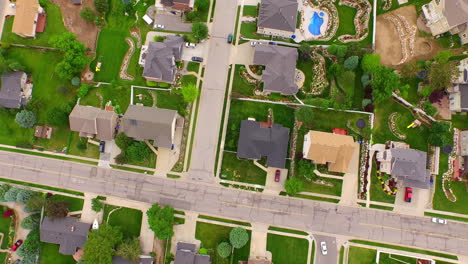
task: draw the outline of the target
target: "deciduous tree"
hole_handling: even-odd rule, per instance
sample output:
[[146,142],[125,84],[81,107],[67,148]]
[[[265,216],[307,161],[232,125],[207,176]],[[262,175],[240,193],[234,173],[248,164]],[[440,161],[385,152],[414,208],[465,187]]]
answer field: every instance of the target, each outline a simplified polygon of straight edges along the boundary
[[109,11],[109,1],[107,0],[94,0],[94,5],[97,11],[101,13],[104,13]]
[[84,253],[82,257],[83,263],[91,263],[108,264],[112,264],[112,258],[115,253],[115,249],[118,244],[122,242],[123,237],[122,233],[119,228],[110,226],[106,224],[101,224],[99,229],[94,229],[89,232],[87,241],[84,245]]
[[127,155],[129,159],[133,161],[146,160],[149,156],[151,153],[151,151],[145,142],[138,141],[134,141],[128,148],[126,152]]
[[153,204],[153,206],[147,211],[148,221],[150,227],[153,231],[158,239],[165,240],[171,238],[174,234],[173,230],[174,218],[174,210],[171,206],[166,206],[163,208],[158,205],[160,204]]
[[234,248],[239,249],[245,246],[249,240],[249,236],[247,232],[244,228],[236,227],[230,231],[230,242],[231,244]]
[[185,102],[190,103],[196,100],[199,95],[200,92],[199,89],[197,89],[195,84],[191,83],[184,85],[181,88],[181,93],[183,97]]
[[228,258],[232,251],[231,245],[227,242],[220,242],[217,247],[217,251],[218,255],[222,258]]
[[196,0],[195,3],[195,9],[196,7],[197,11],[201,11],[203,12],[208,11],[210,4],[210,0]]
[[57,201],[48,199],[45,205],[45,211],[46,215],[52,218],[55,218],[64,217],[68,214],[69,208],[68,202],[66,201]]
[[344,68],[348,70],[355,70],[357,67],[359,63],[359,57],[357,56],[352,56],[348,58],[344,61]]
[[18,125],[25,128],[31,128],[35,125],[37,121],[35,113],[31,111],[25,110],[23,110],[16,114],[15,120]]
[[96,18],[96,13],[89,7],[85,7],[80,13],[81,18],[82,18],[87,21],[93,23]]
[[380,55],[378,54],[365,54],[362,59],[361,63],[361,67],[363,71],[369,73],[373,73],[380,69],[381,64],[380,61]]
[[295,177],[290,177],[292,178],[287,179],[285,183],[285,187],[286,191],[289,195],[294,195],[302,191],[303,189],[303,183],[299,179]]
[[196,22],[192,24],[192,34],[193,36],[198,42],[208,37],[208,28],[205,23],[200,22]]
[[96,212],[100,212],[103,208],[104,206],[102,202],[101,202],[97,197],[92,199],[92,210]]
[[32,214],[28,216],[21,221],[20,226],[25,229],[30,230],[37,228],[39,228],[40,216],[39,214]]
[[450,127],[450,125],[444,122],[434,122],[430,128],[429,129],[429,136],[428,140],[431,145],[440,147],[447,143],[448,139],[448,135]]
[[116,255],[120,256],[124,259],[128,260],[132,263],[137,263],[138,260],[141,253],[141,247],[140,242],[138,238],[133,238],[135,239],[128,239],[124,241],[119,245],[117,250]]
[[400,77],[395,73],[393,69],[384,66],[380,66],[373,74],[373,79],[371,83],[373,90],[373,97],[375,103],[380,103],[384,101],[392,96],[392,92],[400,87]]

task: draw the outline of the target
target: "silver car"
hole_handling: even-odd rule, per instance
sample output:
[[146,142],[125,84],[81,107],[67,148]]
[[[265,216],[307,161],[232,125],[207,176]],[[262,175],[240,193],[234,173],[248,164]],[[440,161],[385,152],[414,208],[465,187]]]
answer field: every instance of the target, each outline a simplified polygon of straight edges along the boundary
[[432,217],[432,222],[434,223],[443,224],[447,224],[447,220],[445,219],[434,217]]
[[327,255],[327,248],[326,243],[327,242],[324,241],[320,242],[321,251],[323,255]]

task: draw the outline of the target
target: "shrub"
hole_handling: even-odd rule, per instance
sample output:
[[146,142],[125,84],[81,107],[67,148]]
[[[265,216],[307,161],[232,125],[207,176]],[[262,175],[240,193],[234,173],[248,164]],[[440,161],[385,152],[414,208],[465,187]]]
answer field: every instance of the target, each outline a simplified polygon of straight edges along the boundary
[[92,87],[92,85],[82,83],[80,87],[79,89],[78,87],[77,94],[79,98],[81,98],[85,97],[88,93],[89,91]]
[[16,202],[18,193],[22,190],[16,187],[12,187],[5,193],[4,197],[7,202]]
[[157,42],[163,42],[166,38],[166,36],[154,36],[154,41]]
[[247,232],[244,228],[236,227],[237,228],[233,228],[230,232],[230,241],[232,246],[237,249],[241,248],[245,246],[249,240],[249,236]]
[[16,114],[15,120],[18,125],[24,128],[31,128],[35,125],[37,121],[35,113],[31,111],[25,110],[23,110]]
[[137,161],[146,160],[149,156],[151,153],[151,151],[145,142],[134,141],[128,148],[126,152],[127,155],[130,161]]
[[104,13],[108,11],[109,9],[109,1],[107,0],[94,0],[94,5],[97,11],[101,13]]
[[131,144],[132,144],[134,140],[131,138],[127,136],[123,133],[120,133],[116,136],[115,141],[116,145],[123,151],[126,151]]
[[157,87],[157,82],[151,81],[146,81],[146,85],[150,87]]
[[303,187],[303,183],[298,179],[295,177],[293,177],[286,180],[285,185],[286,192],[290,195],[294,195],[302,191]]
[[205,248],[200,248],[198,252],[199,254],[204,255],[208,255],[208,250]]
[[20,226],[24,229],[31,230],[37,228],[39,228],[40,216],[39,214],[33,214],[28,216],[21,221]]
[[5,196],[5,195],[7,192],[11,187],[11,186],[7,184],[3,184],[1,185],[0,186],[0,202],[2,202],[6,201]]
[[97,197],[92,199],[92,210],[96,212],[100,212],[102,209],[104,205],[103,204]]
[[87,149],[87,143],[88,139],[86,138],[81,137],[79,141],[76,146],[77,146],[78,149],[83,150]]
[[217,247],[217,252],[220,257],[225,258],[229,257],[229,256],[231,253],[231,245],[227,242],[221,242]]
[[121,153],[117,155],[114,159],[117,164],[124,164],[129,162],[127,161],[129,161],[127,156],[126,156],[125,152],[121,152]]
[[20,203],[26,204],[28,200],[32,198],[32,197],[37,193],[31,190],[21,189],[17,194],[17,199],[16,201]]
[[95,18],[96,20],[96,15],[94,11],[89,7],[86,7],[80,12],[80,16],[85,20],[89,22],[94,22]]

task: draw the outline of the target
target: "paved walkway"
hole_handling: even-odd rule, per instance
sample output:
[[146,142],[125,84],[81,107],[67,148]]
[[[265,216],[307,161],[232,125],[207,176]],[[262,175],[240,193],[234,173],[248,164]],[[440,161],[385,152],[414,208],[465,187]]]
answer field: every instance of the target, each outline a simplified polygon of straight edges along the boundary
[[334,179],[343,180],[344,178],[344,176],[339,176],[335,175],[327,174],[322,173],[316,169],[315,168],[313,172],[316,174],[316,175],[320,177]]
[[174,149],[166,148],[158,148],[158,153],[156,164],[156,170],[161,171],[170,172],[179,159],[182,142],[184,126],[184,119],[180,117],[177,121],[175,132],[174,145]]
[[81,221],[87,223],[92,224],[96,218],[98,221],[98,223],[102,223],[103,213],[102,211],[98,213],[97,213],[93,210],[92,209],[92,199],[96,198],[99,195],[92,193],[85,193],[84,200],[83,208],[81,214]]
[[246,69],[249,75],[253,78],[257,80],[261,80],[263,78],[259,75],[258,75],[251,70],[249,66],[250,65],[244,65],[244,66]]
[[359,143],[355,143],[355,150],[351,160],[349,164],[348,171],[343,177],[339,177],[343,180],[341,197],[340,204],[344,205],[353,206],[357,206],[358,183],[359,179],[360,157],[360,151],[361,147]]
[[267,251],[267,238],[268,230],[269,226],[264,224],[252,223],[251,241],[250,246],[250,256],[254,258],[258,258],[272,260],[272,256],[271,252]]
[[[194,244],[199,248],[201,243],[201,241],[195,238],[197,218],[198,218],[198,214],[193,212],[185,212],[185,216],[180,217],[185,219],[185,223],[180,225],[174,225],[174,235],[172,238],[172,240],[170,252],[175,255],[176,251],[176,246],[178,242],[184,242]],[[179,217],[181,215],[176,215]]]

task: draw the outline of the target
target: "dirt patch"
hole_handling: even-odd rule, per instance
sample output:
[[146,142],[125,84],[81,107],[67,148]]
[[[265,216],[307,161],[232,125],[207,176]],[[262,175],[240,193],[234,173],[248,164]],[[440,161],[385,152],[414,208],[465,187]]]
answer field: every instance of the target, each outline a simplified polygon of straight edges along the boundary
[[[417,25],[417,14],[415,6],[411,5],[408,5],[377,17],[376,46],[376,52],[381,55],[381,60],[384,65],[397,68],[401,68],[406,63],[422,59],[425,60],[433,58],[441,49],[439,45],[431,38],[421,37]],[[413,35],[405,31],[407,29],[416,29],[416,34]],[[407,39],[402,46],[402,35],[404,35]],[[399,23],[401,25],[400,32],[396,25]],[[392,23],[392,19],[397,21]]]
[[153,252],[154,252],[156,256],[154,260],[155,262],[155,264],[164,264],[164,256],[166,249],[166,241],[164,240],[160,240],[155,237],[154,239],[153,248]]
[[61,10],[64,24],[67,29],[77,35],[78,40],[84,43],[91,51],[95,51],[98,31],[98,27],[93,24],[86,21],[80,17],[80,11],[86,7],[91,7],[94,11],[93,1],[83,1],[83,5],[76,5],[72,4],[70,0],[50,0],[59,6]]

